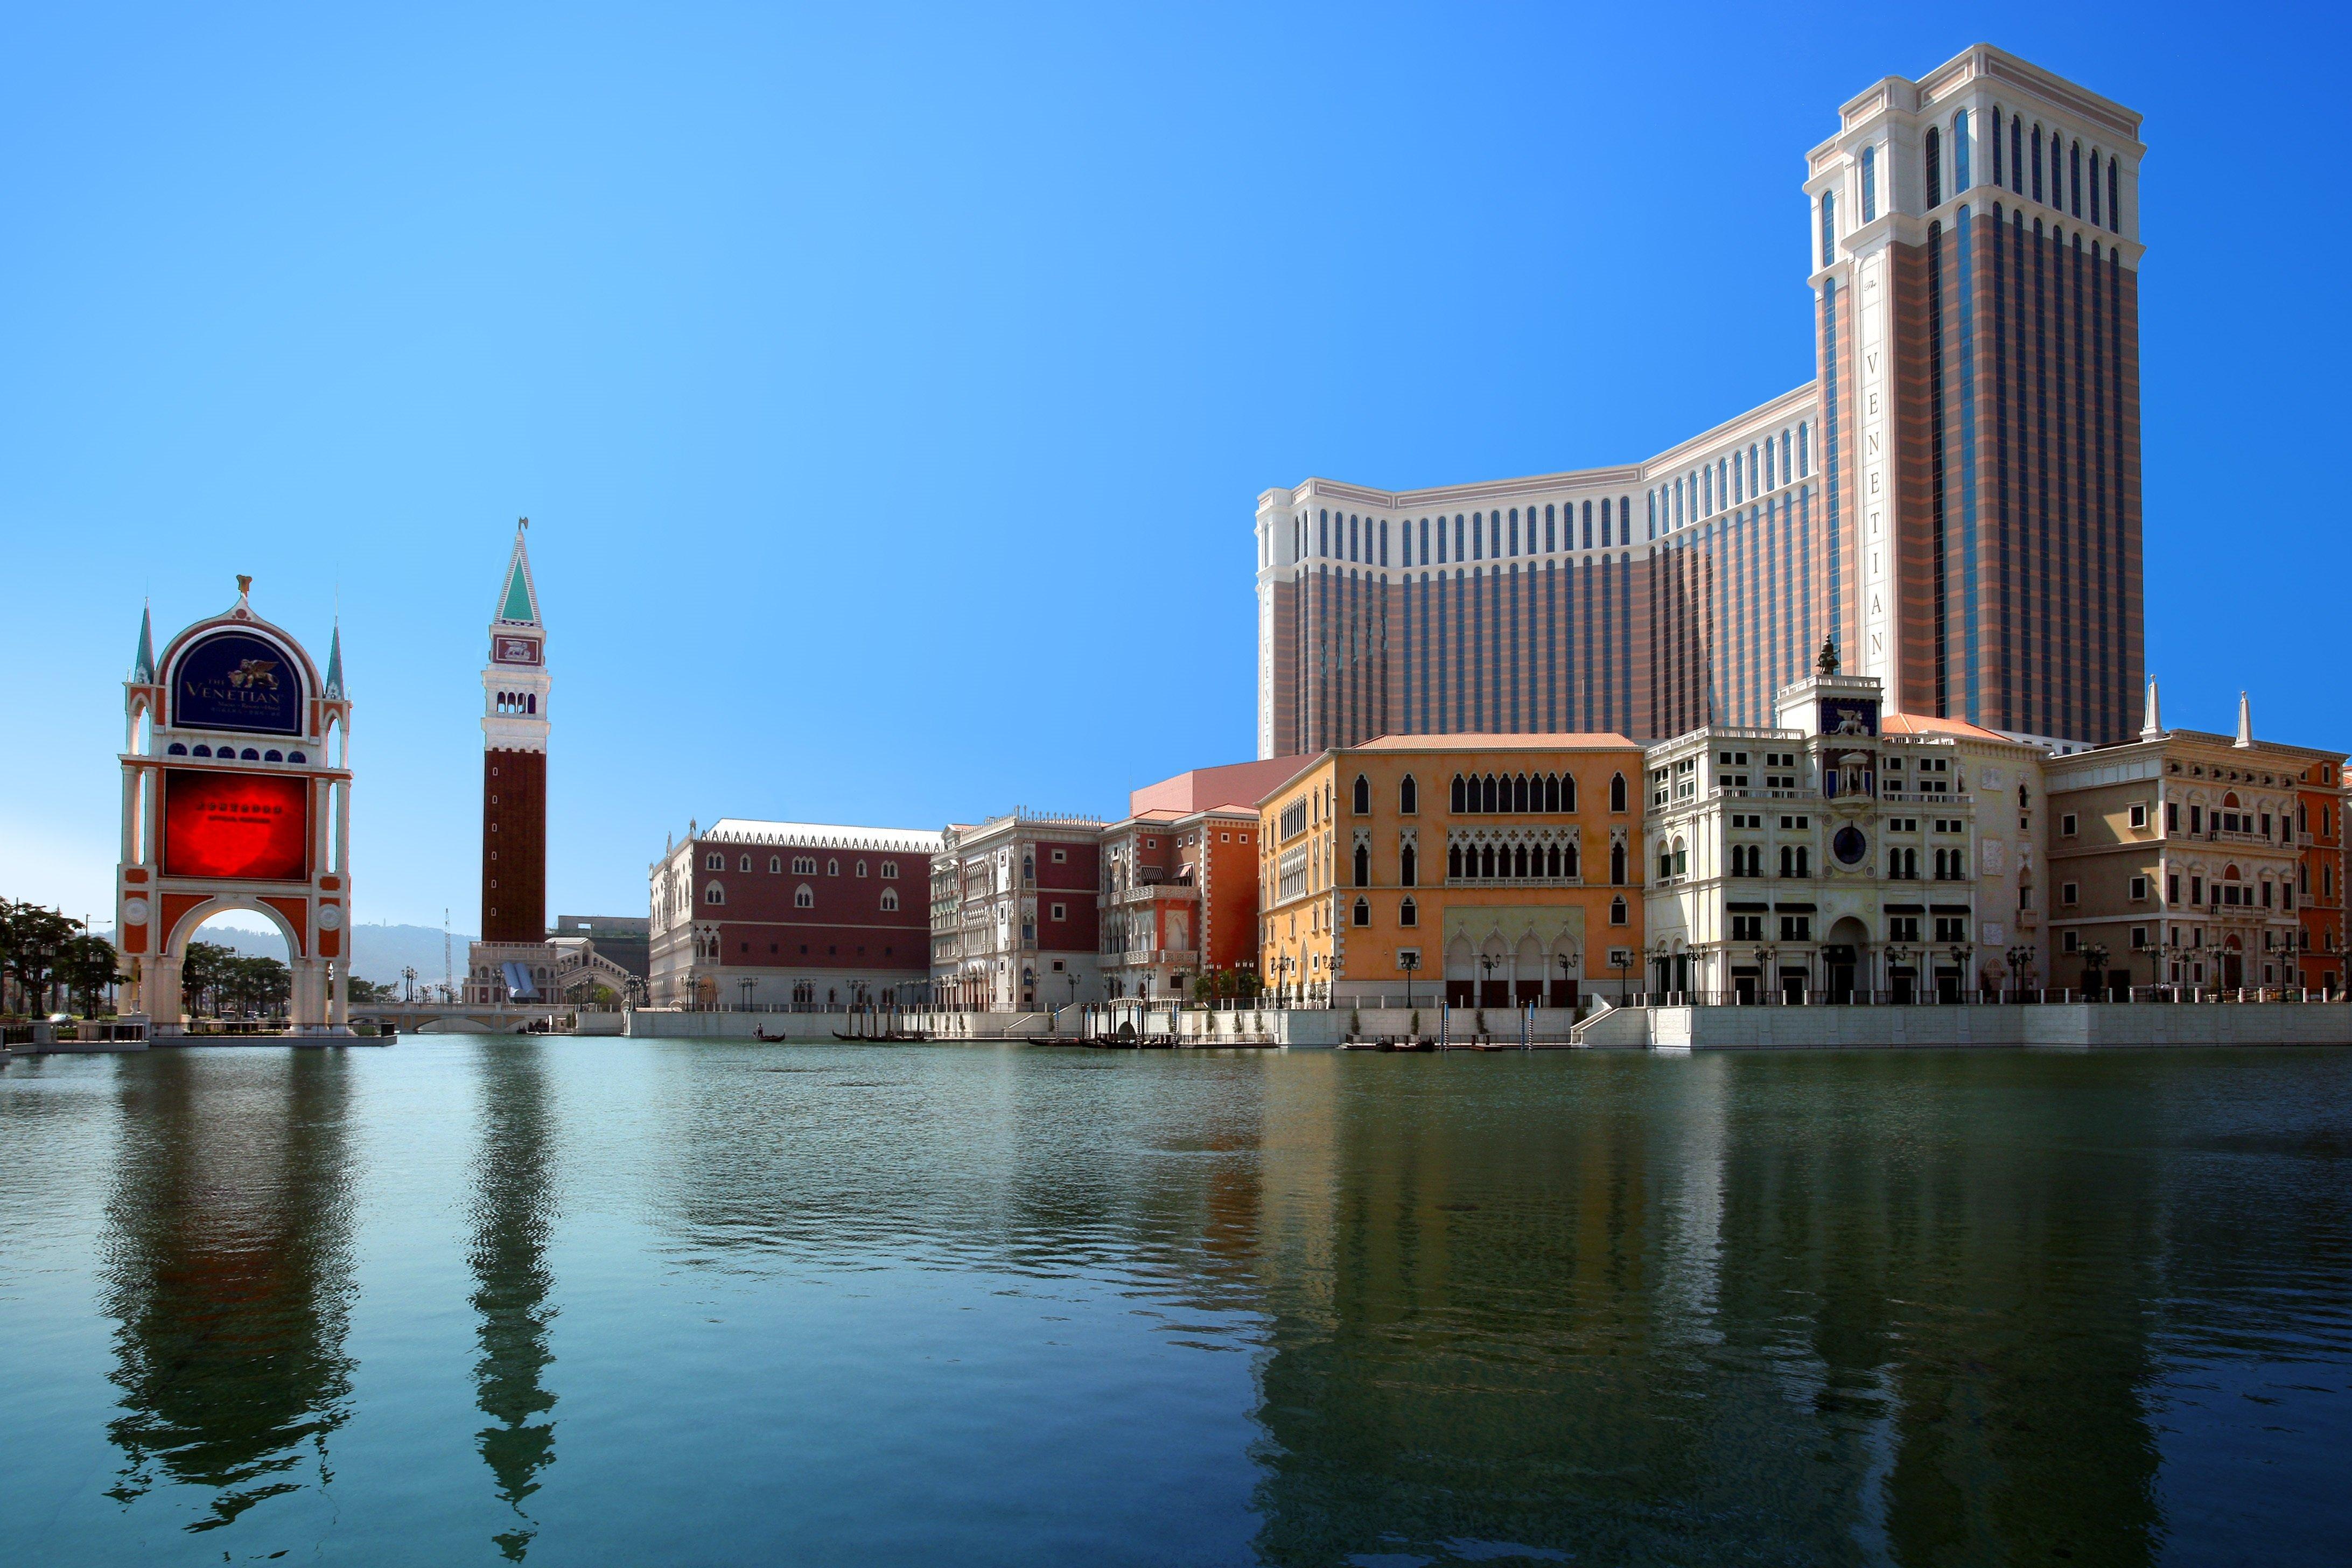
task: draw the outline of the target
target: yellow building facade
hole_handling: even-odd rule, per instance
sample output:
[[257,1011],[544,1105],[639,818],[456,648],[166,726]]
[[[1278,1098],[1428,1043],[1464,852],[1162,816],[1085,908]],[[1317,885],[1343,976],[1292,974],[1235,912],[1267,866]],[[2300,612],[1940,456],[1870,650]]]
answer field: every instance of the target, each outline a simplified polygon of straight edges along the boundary
[[1642,749],[1616,733],[1392,736],[1316,756],[1260,803],[1261,974],[1270,991],[1286,1000],[1355,1005],[1448,999],[1461,1005],[1571,1005],[1589,993],[1617,996],[1641,984],[1643,902],[1639,877]]

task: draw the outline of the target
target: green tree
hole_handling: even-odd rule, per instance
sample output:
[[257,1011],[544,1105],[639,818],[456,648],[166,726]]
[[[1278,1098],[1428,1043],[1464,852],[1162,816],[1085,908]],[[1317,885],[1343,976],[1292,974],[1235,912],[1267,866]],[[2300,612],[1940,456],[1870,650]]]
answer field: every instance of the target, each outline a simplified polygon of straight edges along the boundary
[[120,973],[117,952],[106,940],[86,933],[68,939],[58,963],[57,977],[79,1001],[83,1016],[97,1016],[100,994],[109,987],[127,978]]
[[81,922],[29,902],[0,901],[0,973],[16,983],[21,1001],[26,1012],[44,1012],[48,992],[58,978],[57,970],[69,942],[81,930]]
[[372,1005],[390,1003],[397,1000],[394,987],[389,984],[380,984],[355,975],[348,976],[346,984],[348,1002],[353,1005]]
[[189,942],[182,963],[183,994],[190,1013],[217,1016],[223,1001],[223,987],[229,978],[237,954],[226,946],[198,941]]

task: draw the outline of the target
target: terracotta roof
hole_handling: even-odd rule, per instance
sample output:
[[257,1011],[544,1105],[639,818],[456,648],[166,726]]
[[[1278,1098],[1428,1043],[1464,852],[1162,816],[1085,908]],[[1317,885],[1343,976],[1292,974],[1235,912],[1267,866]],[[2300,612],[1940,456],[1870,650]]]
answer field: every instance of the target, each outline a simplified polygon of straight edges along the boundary
[[1467,733],[1383,736],[1349,750],[1370,752],[1417,752],[1466,750],[1517,750],[1525,751],[1639,749],[1631,739],[1614,732],[1566,732],[1559,733]]
[[1893,734],[1942,735],[2021,744],[1997,731],[1960,720],[1937,716],[1902,712],[1889,712],[1883,715],[1880,727],[1883,733]]
[[1139,816],[1155,811],[1170,811],[1181,815],[1224,805],[1254,806],[1267,792],[1289,779],[1310,759],[1303,756],[1286,756],[1189,771],[1130,793],[1129,816]]

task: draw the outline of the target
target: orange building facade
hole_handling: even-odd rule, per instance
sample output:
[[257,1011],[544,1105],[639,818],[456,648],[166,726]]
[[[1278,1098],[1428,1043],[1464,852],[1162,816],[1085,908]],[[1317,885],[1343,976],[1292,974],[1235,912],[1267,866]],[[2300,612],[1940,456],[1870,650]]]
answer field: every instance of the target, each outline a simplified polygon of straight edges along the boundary
[[1391,736],[1307,759],[1258,809],[1261,980],[1281,998],[1346,1005],[1450,1000],[1459,1005],[1573,1005],[1592,991],[1614,996],[1640,985],[1643,912],[1638,864],[1642,751],[1617,733]]
[[2347,869],[2343,822],[2346,791],[2343,763],[2325,760],[2306,767],[2297,779],[2298,898],[2299,984],[2341,992],[2346,979],[2344,877]]

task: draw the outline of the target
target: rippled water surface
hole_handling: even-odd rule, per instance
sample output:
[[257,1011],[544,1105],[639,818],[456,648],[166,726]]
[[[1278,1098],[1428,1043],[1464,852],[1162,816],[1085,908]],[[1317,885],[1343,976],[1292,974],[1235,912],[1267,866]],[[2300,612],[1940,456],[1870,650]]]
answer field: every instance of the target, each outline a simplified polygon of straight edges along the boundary
[[2343,1563],[2352,1523],[2352,1054],[1391,1057],[421,1038],[386,1049],[219,1048],[19,1062],[0,1070],[0,1560],[28,1563]]

